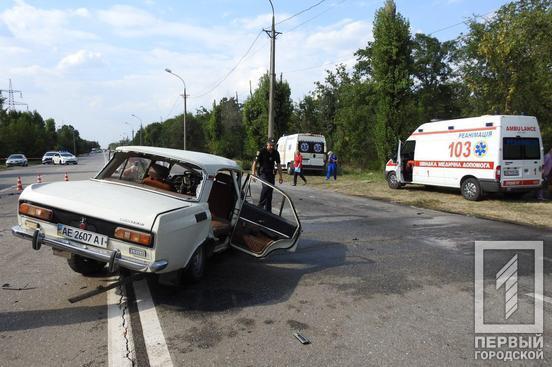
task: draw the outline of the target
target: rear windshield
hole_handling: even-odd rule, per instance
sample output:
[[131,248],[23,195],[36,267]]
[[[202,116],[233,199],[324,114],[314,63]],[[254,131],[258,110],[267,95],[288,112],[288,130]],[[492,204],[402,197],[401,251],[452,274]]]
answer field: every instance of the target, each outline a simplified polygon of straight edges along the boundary
[[540,144],[538,138],[529,138],[512,137],[508,138],[503,138],[503,160],[535,160],[541,158],[540,149]]
[[69,153],[61,153],[61,156],[66,157],[72,157],[73,155]]
[[324,143],[322,142],[313,142],[299,141],[298,146],[299,149],[301,153],[324,153]]

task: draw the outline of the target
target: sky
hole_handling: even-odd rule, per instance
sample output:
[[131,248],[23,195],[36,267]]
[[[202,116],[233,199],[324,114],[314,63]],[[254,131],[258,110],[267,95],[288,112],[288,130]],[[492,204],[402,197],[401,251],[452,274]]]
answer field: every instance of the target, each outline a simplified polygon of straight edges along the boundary
[[[16,95],[16,101],[26,103],[45,118],[54,118],[58,126],[69,123],[77,128],[84,139],[99,141],[103,146],[131,135],[140,125],[167,119],[181,113],[183,85],[180,80],[164,71],[167,67],[184,79],[188,96],[188,111],[193,112],[203,106],[211,108],[213,101],[237,95],[241,103],[249,95],[250,81],[254,89],[261,75],[269,69],[269,38],[261,29],[270,27],[271,11],[269,0],[118,0],[0,0],[0,89],[7,90],[11,78],[14,89],[23,91],[23,99]],[[372,40],[372,25],[375,12],[385,2],[381,0],[273,0],[277,31],[282,32],[276,40],[276,74],[289,82],[293,100],[297,101],[314,88],[314,83],[324,79],[326,69],[334,69],[337,63],[354,66],[354,52]],[[409,20],[412,34],[422,32],[444,40],[454,39],[468,29],[462,22],[473,16],[488,16],[508,1],[494,0],[396,0],[398,11]],[[292,16],[318,3],[313,9]]]

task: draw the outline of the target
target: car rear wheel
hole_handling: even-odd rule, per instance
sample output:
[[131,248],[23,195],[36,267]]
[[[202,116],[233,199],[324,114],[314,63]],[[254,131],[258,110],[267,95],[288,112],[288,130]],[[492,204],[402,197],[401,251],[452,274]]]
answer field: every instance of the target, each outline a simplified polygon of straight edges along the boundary
[[67,260],[68,264],[72,270],[83,275],[92,275],[97,274],[103,271],[105,267],[106,263],[91,259],[86,258],[78,255],[72,254],[70,258]]
[[179,277],[180,283],[195,283],[199,281],[203,277],[205,269],[206,263],[206,255],[205,246],[201,244],[196,250],[190,259],[186,268],[182,269]]
[[463,197],[467,200],[474,201],[478,201],[482,198],[483,194],[478,180],[474,178],[468,178],[462,182],[461,186],[461,190]]

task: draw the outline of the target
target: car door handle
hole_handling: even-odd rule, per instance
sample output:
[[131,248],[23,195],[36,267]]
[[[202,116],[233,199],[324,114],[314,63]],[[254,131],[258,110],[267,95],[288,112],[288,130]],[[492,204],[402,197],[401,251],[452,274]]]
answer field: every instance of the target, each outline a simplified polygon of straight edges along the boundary
[[262,219],[260,219],[256,221],[258,222],[256,223],[260,224],[264,224],[266,222]]

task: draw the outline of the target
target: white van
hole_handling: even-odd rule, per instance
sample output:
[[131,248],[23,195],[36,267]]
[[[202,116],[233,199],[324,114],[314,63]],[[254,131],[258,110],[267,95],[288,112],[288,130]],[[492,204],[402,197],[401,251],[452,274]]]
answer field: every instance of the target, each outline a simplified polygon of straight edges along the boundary
[[397,154],[386,163],[385,173],[389,187],[396,189],[410,183],[437,186],[460,188],[463,196],[469,200],[480,200],[485,192],[501,192],[523,193],[539,187],[542,182],[543,149],[540,131],[536,117],[527,116],[486,115],[479,117],[440,121],[427,123],[418,127],[404,143],[399,142]]
[[294,153],[298,148],[303,158],[303,166],[304,170],[311,170],[322,171],[324,170],[326,154],[326,141],[324,135],[305,133],[301,134],[295,134],[287,136],[283,136],[278,140],[277,149],[280,155],[282,169],[287,171],[289,175],[293,174],[294,169],[293,165],[294,161]]

